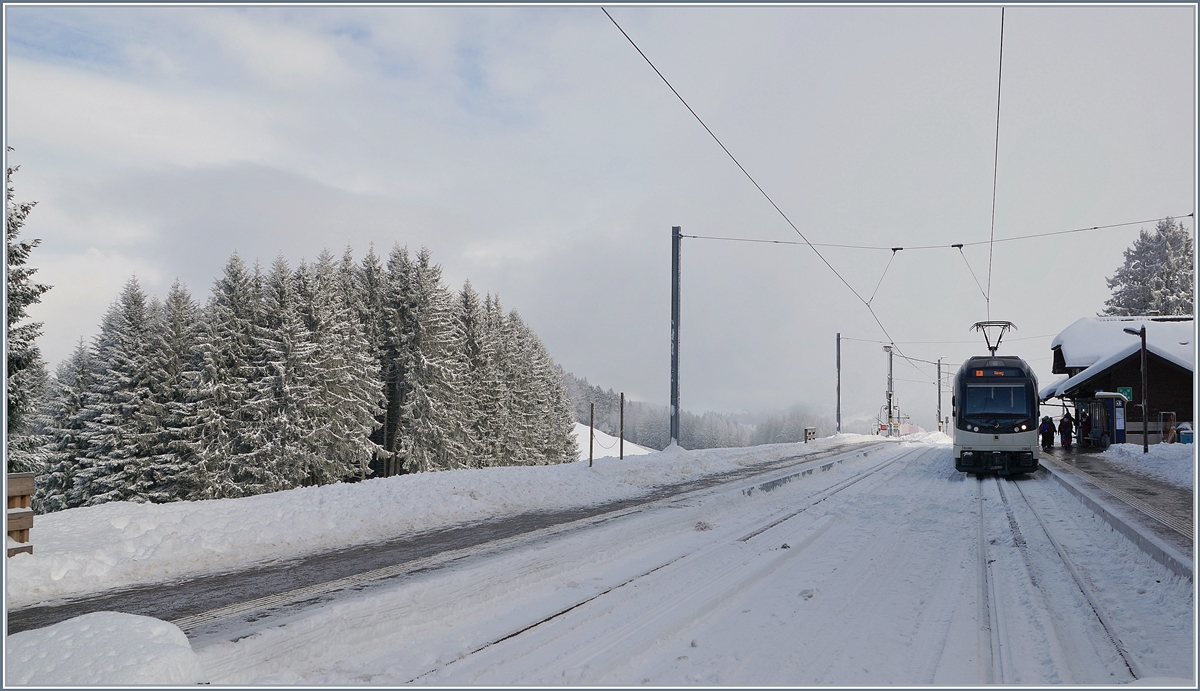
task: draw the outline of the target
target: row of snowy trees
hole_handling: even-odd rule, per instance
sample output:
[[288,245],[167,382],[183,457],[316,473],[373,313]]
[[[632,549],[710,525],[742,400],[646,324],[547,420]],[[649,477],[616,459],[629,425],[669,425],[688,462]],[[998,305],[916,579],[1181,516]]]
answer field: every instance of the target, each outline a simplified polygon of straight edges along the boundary
[[414,257],[397,245],[384,263],[372,250],[358,263],[348,250],[339,262],[327,252],[293,270],[281,257],[266,272],[233,254],[202,308],[177,281],[164,300],[149,299],[133,279],[110,308],[93,343],[82,343],[51,377],[33,431],[40,449],[37,503],[43,512],[116,500],[157,502],[245,496],[305,486],[408,472],[501,465],[558,463],[576,459],[571,417],[560,371],[538,338],[515,312],[504,313],[498,298],[481,299],[468,282],[456,295],[445,287],[425,248]]
[[[685,410],[681,412],[679,445],[686,449],[726,448],[751,445],[753,427],[739,422],[732,416],[713,412],[698,415]],[[620,395],[612,390],[607,390],[564,372],[563,379],[576,421],[587,425],[591,415],[591,406],[595,405],[595,426],[601,431],[616,437],[620,428]],[[627,400],[625,405],[624,424],[625,439],[645,447],[661,450],[670,444],[670,424],[668,407]]]

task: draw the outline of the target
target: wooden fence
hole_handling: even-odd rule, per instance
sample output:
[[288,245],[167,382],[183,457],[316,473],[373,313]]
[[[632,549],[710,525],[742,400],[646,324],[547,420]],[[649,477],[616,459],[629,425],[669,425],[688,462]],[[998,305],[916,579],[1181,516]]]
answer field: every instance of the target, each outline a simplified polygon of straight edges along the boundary
[[[9,541],[7,552],[8,558],[22,552],[33,553],[33,547],[30,543],[30,532],[33,522],[33,511],[30,507],[30,501],[34,491],[34,473],[9,473],[7,485],[7,534]],[[12,543],[21,543],[16,546]]]

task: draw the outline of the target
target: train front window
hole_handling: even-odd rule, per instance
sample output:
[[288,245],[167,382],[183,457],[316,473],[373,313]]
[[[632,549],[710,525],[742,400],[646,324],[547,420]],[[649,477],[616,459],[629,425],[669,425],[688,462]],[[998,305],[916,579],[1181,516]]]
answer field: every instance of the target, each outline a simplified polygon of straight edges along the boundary
[[1006,384],[992,384],[967,384],[963,411],[964,416],[975,418],[979,417],[1000,418],[1024,418],[1033,416],[1025,385],[1021,383]]

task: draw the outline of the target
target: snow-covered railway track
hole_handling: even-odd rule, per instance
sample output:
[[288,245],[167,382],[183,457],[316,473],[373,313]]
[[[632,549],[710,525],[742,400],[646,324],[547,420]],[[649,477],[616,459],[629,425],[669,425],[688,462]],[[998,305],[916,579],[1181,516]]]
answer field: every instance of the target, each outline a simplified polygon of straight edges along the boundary
[[1052,532],[1051,524],[1026,496],[1024,486],[1038,483],[1029,479],[1005,480],[993,477],[977,479],[979,522],[979,640],[981,681],[985,683],[1015,684],[1046,681],[1077,682],[1082,680],[1122,682],[1141,677],[1136,661],[1129,654],[1084,575]]

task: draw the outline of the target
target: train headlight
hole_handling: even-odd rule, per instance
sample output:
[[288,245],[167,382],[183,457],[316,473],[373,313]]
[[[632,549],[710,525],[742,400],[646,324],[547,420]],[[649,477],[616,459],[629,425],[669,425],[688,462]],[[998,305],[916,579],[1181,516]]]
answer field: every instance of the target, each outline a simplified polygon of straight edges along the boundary
[[980,431],[980,428],[978,426],[974,426],[976,427],[973,427],[973,431],[978,432]]
[[1022,424],[1020,428],[1023,431],[1028,429],[1028,425],[1026,424]]
[[1021,426],[1014,427],[1014,432],[1018,432],[1025,428],[1024,427],[1023,425]]

